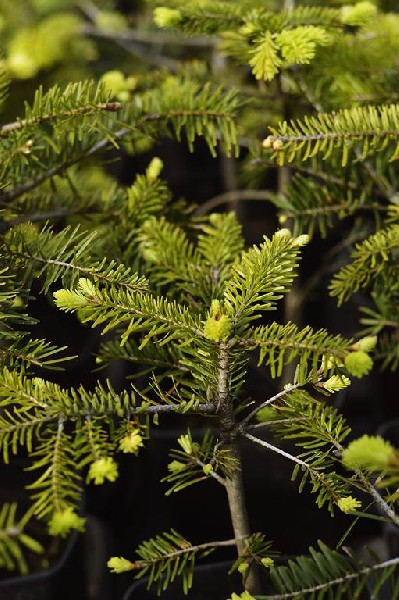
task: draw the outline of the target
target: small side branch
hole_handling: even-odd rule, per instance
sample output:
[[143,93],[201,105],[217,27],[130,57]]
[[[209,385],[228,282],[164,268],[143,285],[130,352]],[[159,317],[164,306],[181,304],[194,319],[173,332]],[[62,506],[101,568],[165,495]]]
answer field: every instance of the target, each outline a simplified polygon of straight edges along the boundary
[[[283,600],[288,599],[303,598],[308,595],[312,594],[314,595],[323,590],[330,589],[334,586],[341,585],[345,583],[373,573],[399,564],[399,557],[385,561],[369,567],[366,567],[358,571],[352,572],[335,579],[307,588],[293,592],[289,592],[282,594],[268,595],[266,600]],[[261,595],[258,600],[263,598]]]
[[357,474],[359,478],[366,487],[369,493],[375,501],[378,506],[383,513],[397,526],[399,526],[399,516],[395,512],[384,499],[363,473],[359,472]]
[[11,132],[45,122],[62,118],[66,118],[80,115],[84,115],[102,111],[111,112],[117,112],[122,106],[122,104],[118,102],[107,102],[103,103],[98,103],[94,105],[90,105],[79,107],[75,109],[58,113],[46,114],[28,119],[22,119],[4,125],[0,127],[0,136],[4,136]]
[[131,569],[134,570],[143,569],[143,567],[151,566],[156,563],[170,559],[174,559],[182,555],[187,554],[204,552],[205,551],[222,547],[230,547],[235,545],[235,539],[231,539],[227,540],[208,542],[194,546],[188,543],[184,548],[164,554],[159,557],[152,560],[141,560],[131,564]]
[[248,415],[240,422],[239,427],[241,429],[245,428],[245,427],[250,421],[259,411],[275,402],[277,400],[283,397],[289,393],[303,386],[307,382],[290,385],[261,404],[257,407]]
[[213,210],[219,206],[225,204],[232,204],[243,201],[271,201],[276,195],[266,190],[251,190],[247,189],[245,190],[231,190],[218,195],[212,198],[197,208],[194,213],[195,216],[201,216]]
[[276,453],[281,455],[291,461],[313,472],[317,472],[309,466],[306,462],[283,450],[269,443],[264,440],[258,438],[249,433],[245,433],[245,437],[249,440],[270,450]]

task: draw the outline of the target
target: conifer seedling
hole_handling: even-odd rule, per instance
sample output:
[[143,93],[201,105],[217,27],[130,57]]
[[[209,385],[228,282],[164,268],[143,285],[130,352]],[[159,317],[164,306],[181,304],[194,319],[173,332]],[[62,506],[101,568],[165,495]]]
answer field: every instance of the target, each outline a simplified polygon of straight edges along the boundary
[[[28,530],[30,520],[39,520],[51,535],[65,537],[75,530],[85,532],[85,516],[78,511],[84,485],[100,485],[118,480],[118,454],[142,454],[164,413],[213,424],[198,441],[188,428],[177,438],[163,482],[168,496],[209,480],[225,489],[232,530],[231,538],[194,544],[173,528],[143,541],[131,556],[109,556],[108,568],[115,573],[131,572],[132,578],[145,578],[161,595],[175,579],[181,579],[182,593],[190,593],[197,561],[222,547],[233,546],[237,556],[231,568],[242,576],[242,585],[230,599],[355,598],[368,586],[373,598],[384,585],[394,599],[399,596],[398,556],[365,564],[343,550],[346,534],[330,549],[321,538],[306,554],[280,565],[276,558],[281,551],[264,532],[250,531],[243,481],[242,440],[263,448],[266,466],[270,452],[291,463],[299,491],[310,490],[319,509],[358,518],[378,518],[399,526],[396,508],[399,473],[399,452],[390,441],[368,433],[354,439],[350,426],[334,404],[334,396],[371,372],[375,357],[393,370],[398,367],[399,294],[397,254],[399,243],[397,177],[394,166],[399,152],[399,113],[397,105],[399,18],[368,1],[339,6],[299,6],[278,10],[257,0],[173,2],[155,8],[153,25],[186,39],[197,36],[226,57],[222,73],[189,62],[172,74],[162,69],[147,76],[110,70],[99,84],[84,82],[38,90],[20,119],[1,127],[1,300],[0,445],[4,464],[22,451],[29,455],[32,481],[27,490],[32,504],[22,517],[14,502],[0,506],[0,567],[27,573],[26,551],[44,551]],[[278,208],[281,227],[255,245],[246,244],[239,219],[233,211],[209,213],[173,197],[163,176],[163,162],[155,156],[128,188],[117,183],[99,167],[101,152],[110,147],[136,153],[164,137],[185,140],[192,151],[198,138],[203,138],[213,156],[240,157],[248,180],[257,181],[277,165],[278,189],[267,189],[264,196]],[[345,233],[351,254],[332,277],[329,292],[341,304],[360,291],[371,301],[363,310],[362,332],[355,322],[352,337],[276,317],[289,294],[299,294],[295,286],[303,250],[316,237],[339,231],[344,219],[350,224]],[[129,362],[133,371],[120,392],[99,370],[96,387],[56,384],[50,370],[70,367],[68,349],[30,335],[32,298],[38,296],[103,335],[96,359],[99,369],[119,359]],[[251,398],[247,368],[252,359],[277,384],[275,395]],[[3,65],[0,83],[4,102],[8,87],[8,77]],[[275,591],[264,592],[259,574],[264,571]],[[113,34],[127,24],[115,18]],[[104,30],[104,19],[95,26]]]

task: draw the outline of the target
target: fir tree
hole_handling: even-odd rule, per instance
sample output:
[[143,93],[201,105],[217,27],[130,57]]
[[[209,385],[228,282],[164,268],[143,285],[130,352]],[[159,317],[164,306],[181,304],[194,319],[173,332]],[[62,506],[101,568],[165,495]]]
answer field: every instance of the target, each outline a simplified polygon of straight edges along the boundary
[[[20,119],[1,126],[1,299],[2,333],[0,387],[0,444],[4,463],[24,447],[32,459],[31,509],[18,519],[14,503],[0,509],[0,565],[25,571],[24,547],[40,553],[43,548],[24,531],[30,518],[42,520],[52,535],[66,536],[71,530],[84,530],[84,518],[77,513],[85,481],[98,485],[118,478],[117,452],[142,453],[161,414],[172,413],[211,418],[217,433],[194,442],[189,430],[178,438],[165,479],[169,494],[211,478],[226,489],[234,538],[194,545],[173,528],[141,543],[136,558],[110,557],[108,567],[115,572],[131,571],[137,577],[147,576],[160,592],[179,576],[185,593],[191,586],[195,560],[222,546],[235,546],[238,554],[233,568],[242,573],[245,589],[240,598],[261,597],[257,570],[268,569],[277,592],[269,598],[356,597],[370,580],[375,592],[388,580],[393,598],[399,595],[398,558],[366,565],[322,543],[283,567],[273,566],[277,548],[262,533],[250,532],[243,489],[240,441],[244,438],[266,449],[292,462],[300,492],[307,485],[320,508],[366,517],[377,507],[387,521],[399,525],[392,488],[399,480],[399,451],[382,438],[367,435],[351,441],[350,425],[325,398],[371,372],[374,357],[394,369],[399,361],[397,345],[397,197],[394,164],[398,154],[399,130],[396,99],[399,16],[379,11],[371,1],[336,8],[301,5],[278,11],[257,1],[185,3],[173,0],[154,9],[155,25],[205,40],[213,58],[217,39],[226,58],[222,72],[204,65],[180,64],[173,74],[163,69],[132,79],[110,72],[99,83],[85,82],[39,89]],[[280,170],[278,190],[267,190],[265,196],[277,206],[283,228],[248,248],[234,212],[208,214],[174,199],[162,177],[162,162],[156,157],[127,189],[91,166],[106,148],[125,146],[137,152],[163,136],[186,139],[190,148],[202,136],[213,155],[238,156],[243,147],[250,153],[243,163],[248,179],[256,181],[277,162]],[[357,241],[349,261],[331,278],[330,293],[342,303],[358,290],[368,290],[376,306],[364,309],[363,329],[355,339],[267,317],[292,291],[303,248],[318,231],[324,237],[343,219],[352,218],[351,238]],[[35,294],[47,297],[61,311],[74,313],[79,321],[106,334],[96,359],[101,366],[120,359],[131,361],[141,384],[128,382],[122,393],[100,379],[94,389],[58,385],[42,369],[68,369],[67,349],[28,335],[33,319],[29,303]],[[248,398],[246,383],[249,357],[254,355],[274,380],[293,374],[275,395],[262,400]],[[264,441],[258,434],[259,426],[275,432],[275,442]],[[3,102],[9,86],[6,69],[0,74]],[[278,441],[292,439],[298,452],[287,452]],[[370,495],[370,505],[362,506],[363,493]],[[90,4],[81,4],[90,19]],[[238,189],[236,199],[246,199]]]

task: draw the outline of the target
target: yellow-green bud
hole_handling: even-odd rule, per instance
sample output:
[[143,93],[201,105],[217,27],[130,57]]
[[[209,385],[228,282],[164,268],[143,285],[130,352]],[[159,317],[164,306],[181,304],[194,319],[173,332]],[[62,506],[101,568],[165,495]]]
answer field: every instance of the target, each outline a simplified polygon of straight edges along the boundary
[[274,135],[270,135],[263,140],[262,141],[262,147],[268,149],[272,148],[275,152],[276,152],[280,151],[283,147],[283,141],[276,136]]
[[176,9],[172,9],[164,7],[159,7],[154,10],[154,21],[156,25],[160,28],[164,28],[175,27],[180,23],[181,19],[181,15],[180,11]]
[[208,318],[205,324],[204,331],[205,337],[210,340],[217,342],[223,341],[227,339],[231,330],[231,321],[227,315],[223,315],[218,318],[208,317]]
[[107,480],[113,482],[118,478],[118,472],[117,465],[112,457],[102,457],[91,464],[89,470],[87,477],[87,481],[93,480],[96,485],[103,484]]
[[206,338],[216,342],[223,341],[227,339],[231,330],[231,321],[229,317],[222,312],[222,305],[220,301],[216,299],[214,299],[211,304],[209,315],[205,323],[204,332]]
[[282,228],[278,230],[274,233],[275,237],[286,237],[288,238],[292,236],[291,231],[287,228]]
[[348,497],[343,497],[338,500],[337,504],[340,510],[345,513],[350,513],[357,509],[361,507],[361,502],[351,496],[346,496]]
[[377,7],[372,2],[366,1],[356,3],[354,6],[346,6],[342,7],[341,11],[341,16],[343,24],[347,25],[356,26],[360,26],[365,24],[371,20],[377,13]]
[[222,306],[221,302],[217,299],[213,299],[211,303],[210,312],[210,316],[215,318],[219,318],[223,313],[222,312]]
[[303,234],[293,239],[292,246],[295,247],[301,247],[307,244],[308,244],[310,238],[309,235],[305,234]]
[[21,296],[17,295],[16,295],[13,300],[12,304],[12,308],[21,308],[25,306],[25,304]]
[[132,570],[135,564],[128,560],[121,557],[112,557],[108,560],[107,565],[111,571],[111,572],[119,574],[125,572]]
[[143,447],[143,440],[138,429],[134,429],[130,431],[120,440],[119,447],[120,450],[125,453],[130,453],[137,454],[140,447]]
[[361,350],[357,350],[359,351],[352,352],[345,357],[345,366],[348,372],[352,375],[356,377],[362,377],[368,374],[373,366],[373,361],[367,353]]
[[377,336],[375,335],[373,336],[369,336],[362,338],[355,343],[352,347],[355,350],[360,350],[367,353],[373,351],[377,343]]
[[154,157],[151,161],[148,167],[146,172],[148,181],[152,182],[156,180],[159,176],[161,172],[163,167],[163,163],[160,158],[156,157]]
[[265,557],[261,559],[261,564],[267,568],[269,568],[273,566],[275,564],[273,559],[269,557]]
[[212,464],[208,464],[210,463],[203,465],[203,471],[205,475],[211,475],[209,474],[214,471],[213,470]]
[[125,78],[122,72],[118,70],[112,70],[103,74],[100,81],[101,81],[106,89],[111,91],[113,95],[117,95],[120,91],[124,89],[125,85]]
[[62,538],[69,534],[71,530],[84,531],[85,519],[80,517],[76,514],[71,506],[69,506],[64,509],[56,511],[53,515],[49,523],[49,533],[52,535],[60,535]]
[[249,566],[250,565],[246,562],[243,562],[239,564],[237,569],[239,573],[244,573],[248,570]]
[[390,443],[379,436],[375,436],[363,435],[363,436],[351,442],[342,454],[342,463],[350,470],[364,469],[372,471],[381,471],[386,470],[389,466],[393,466],[397,462],[395,449]]

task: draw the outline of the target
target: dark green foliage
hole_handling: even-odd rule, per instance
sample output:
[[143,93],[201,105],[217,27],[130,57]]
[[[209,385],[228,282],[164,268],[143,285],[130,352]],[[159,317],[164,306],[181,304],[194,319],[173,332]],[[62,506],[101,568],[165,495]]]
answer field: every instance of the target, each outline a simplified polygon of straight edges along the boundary
[[371,584],[376,593],[386,579],[391,578],[391,599],[397,598],[399,591],[394,582],[395,564],[390,565],[390,561],[364,566],[356,561],[353,556],[345,556],[341,553],[330,549],[319,540],[319,549],[310,548],[310,556],[302,556],[288,562],[288,566],[271,567],[271,577],[275,586],[279,593],[266,596],[259,596],[259,600],[276,600],[292,598],[303,600],[313,599],[322,600],[333,597],[337,599],[344,598],[359,598],[367,584]]
[[4,503],[1,508],[0,513],[0,567],[4,568],[10,571],[19,570],[22,574],[26,574],[28,569],[25,557],[26,550],[39,554],[43,553],[43,548],[40,543],[33,539],[25,530],[27,523],[31,517],[31,513],[26,513],[21,519],[17,519],[16,512],[18,506],[14,503]]

